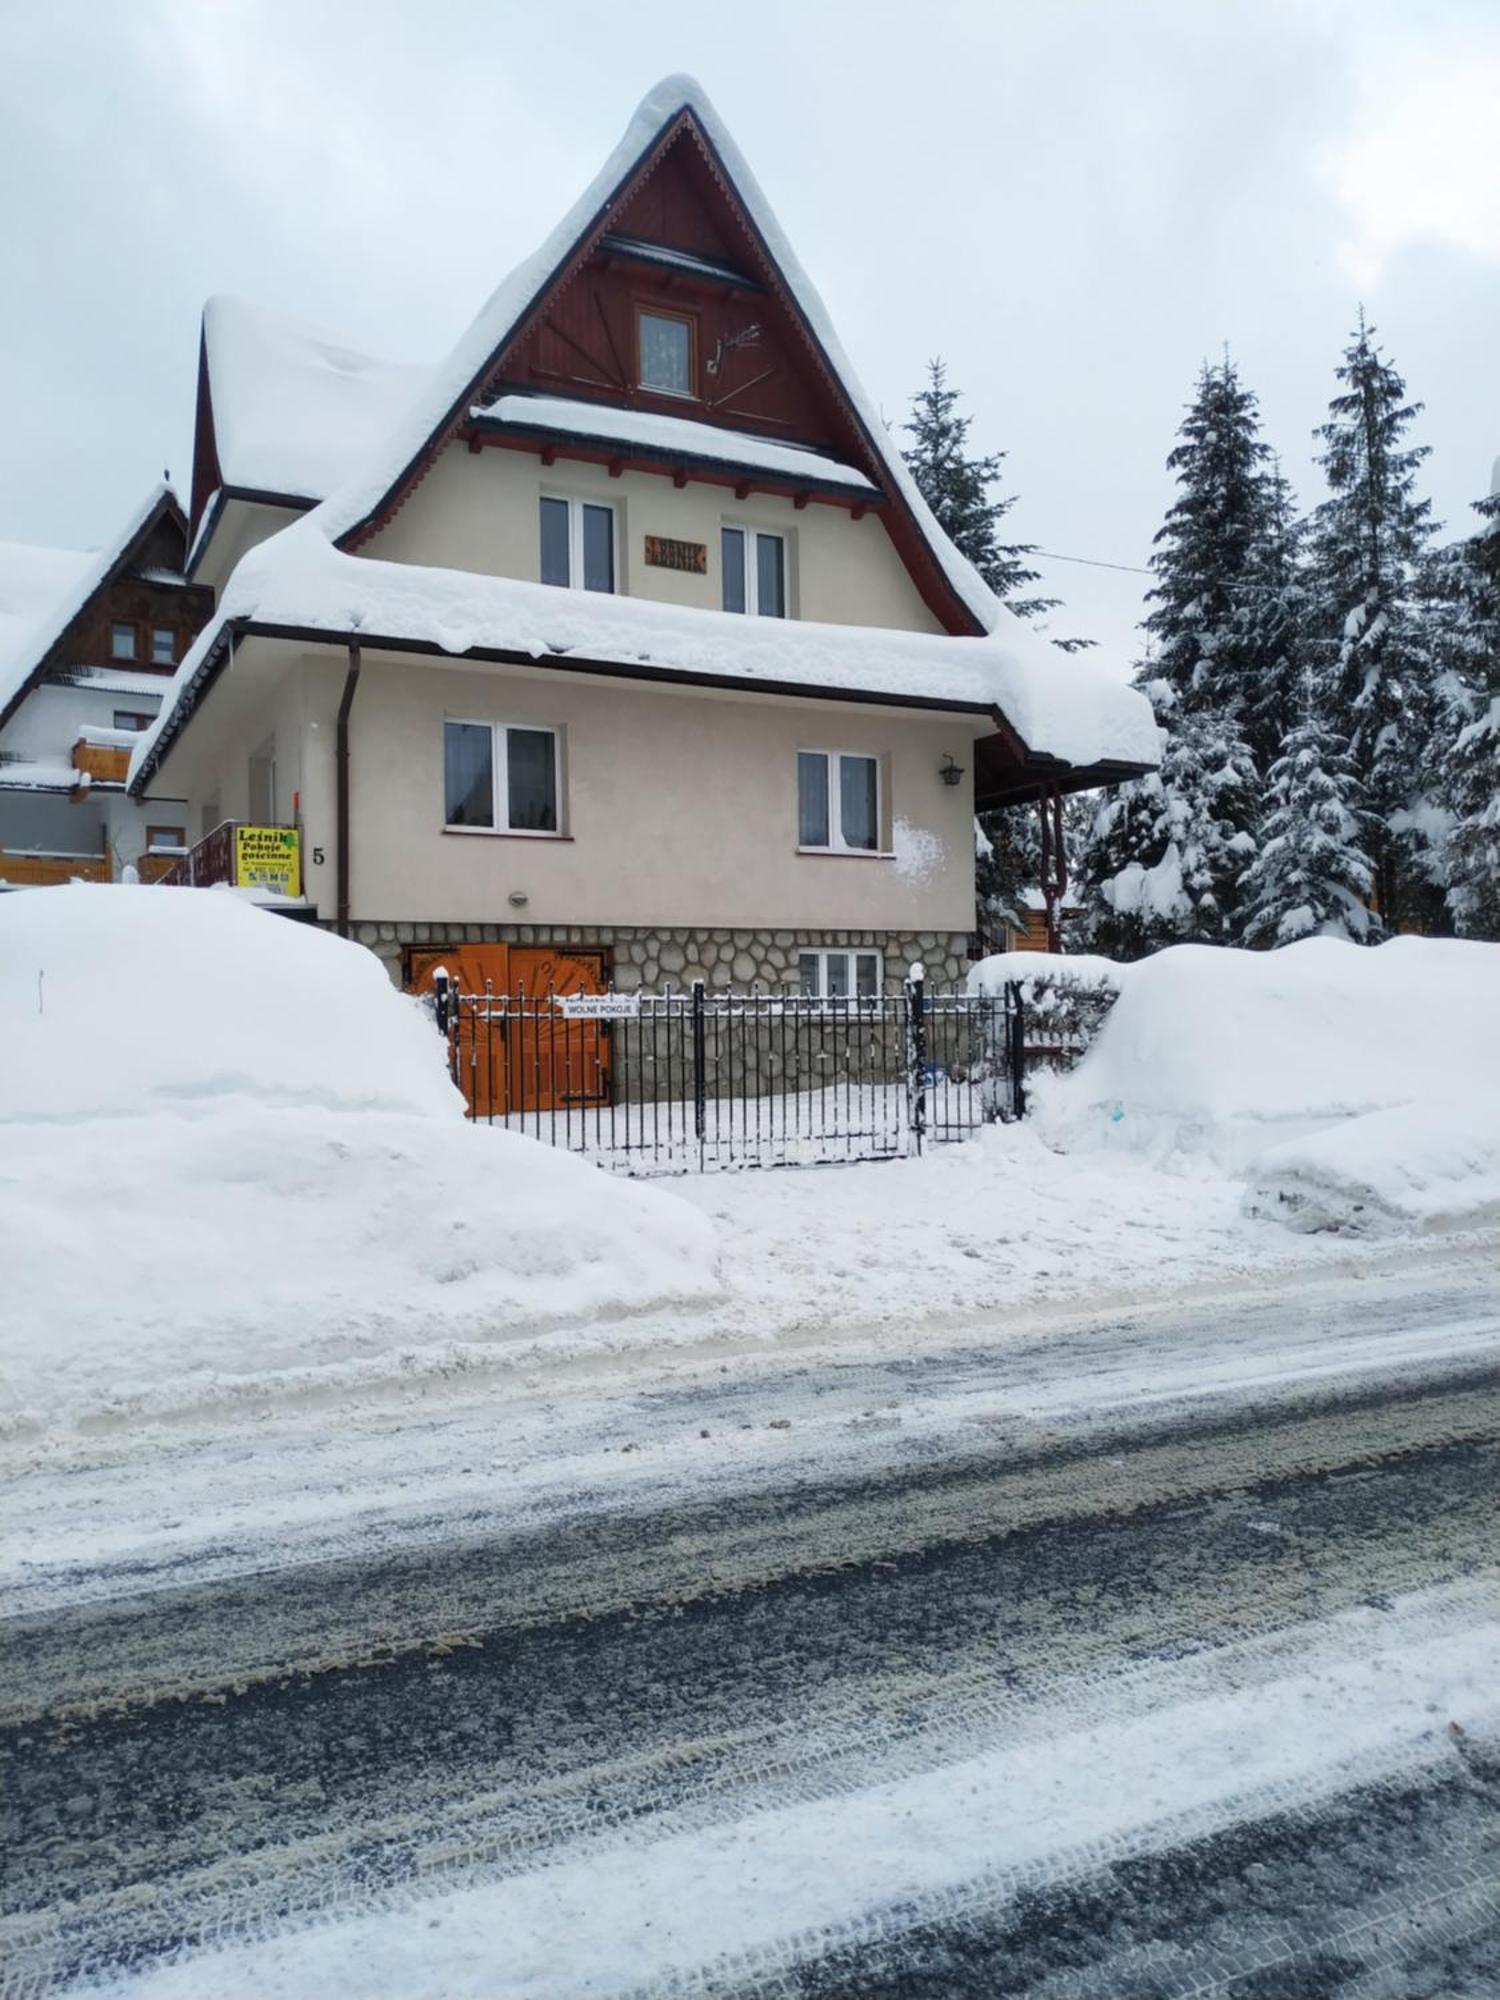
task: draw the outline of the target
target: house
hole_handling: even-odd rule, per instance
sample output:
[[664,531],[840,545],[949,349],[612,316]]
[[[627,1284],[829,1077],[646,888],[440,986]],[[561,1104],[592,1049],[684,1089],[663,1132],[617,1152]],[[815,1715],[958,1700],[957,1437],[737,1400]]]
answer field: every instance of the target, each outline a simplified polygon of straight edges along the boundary
[[131,749],[157,718],[179,663],[213,610],[213,592],[184,579],[187,521],[169,488],[155,488],[111,544],[92,553],[0,542],[0,887],[28,886],[72,879],[114,880],[128,864],[146,875],[159,872],[186,842],[184,802],[153,787],[127,795],[125,785]]
[[919,957],[941,981],[960,977],[974,923],[973,812],[1115,782],[1154,765],[1158,738],[1146,701],[1088,660],[1052,650],[1003,608],[935,524],[746,164],[698,85],[674,77],[650,93],[597,179],[434,369],[396,369],[310,328],[225,300],[206,311],[200,362],[189,575],[215,584],[219,603],[131,764],[129,792],[182,795],[195,833],[218,840],[183,875],[208,880],[223,867],[225,823],[284,828],[301,840],[301,899],[325,922],[369,945],[409,987],[442,964],[468,986],[784,985],[827,996],[886,989]]

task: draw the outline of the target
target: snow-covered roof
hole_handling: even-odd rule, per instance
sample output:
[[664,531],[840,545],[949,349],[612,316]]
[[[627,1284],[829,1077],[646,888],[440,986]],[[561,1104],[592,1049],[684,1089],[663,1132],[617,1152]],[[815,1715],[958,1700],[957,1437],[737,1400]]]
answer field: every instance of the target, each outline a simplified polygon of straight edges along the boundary
[[733,191],[753,223],[862,427],[888,490],[899,495],[915,518],[953,591],[986,631],[1007,616],[999,600],[941,530],[913,480],[877,408],[860,383],[837,336],[823,301],[797,258],[761,188],[701,85],[691,77],[673,74],[656,85],[641,102],[623,136],[593,180],[539,247],[503,280],[461,338],[344,484],[329,496],[313,517],[324,536],[335,542],[364,525],[380,508],[407,470],[447,423],[467,413],[483,375],[586,236],[601,226],[637,165],[680,113],[689,112],[716,154]]
[[166,501],[177,504],[169,486],[161,482],[153,488],[119,534],[101,549],[88,552],[33,549],[17,544],[0,544],[0,716],[4,715],[22,691],[29,676],[107,578],[112,569]]
[[192,705],[226,624],[248,622],[349,636],[439,647],[446,653],[495,652],[566,666],[570,659],[755,689],[821,691],[1003,714],[1027,748],[1080,766],[1111,762],[1149,767],[1159,760],[1159,735],[1146,699],[1082,655],[1062,655],[1009,613],[1001,634],[967,637],[750,617],[341,553],[307,515],[242,558],[221,596],[218,614],[183,660],[156,724],[140,736],[130,782],[143,781]]
[[810,447],[794,445],[694,420],[582,400],[539,395],[506,394],[487,406],[474,406],[473,416],[532,432],[639,448],[653,452],[714,461],[738,468],[754,468],[782,480],[804,480],[842,486],[868,494],[876,490],[866,474]]
[[90,569],[96,559],[92,553],[0,541],[0,708],[4,707],[16,681],[15,661],[25,658],[27,663],[21,677],[35,665],[37,655],[30,650],[30,637],[56,605],[72,593],[76,584]]
[[303,321],[233,296],[211,297],[204,308],[203,337],[222,484],[319,500],[331,492],[415,395],[430,370],[376,359],[338,336]]

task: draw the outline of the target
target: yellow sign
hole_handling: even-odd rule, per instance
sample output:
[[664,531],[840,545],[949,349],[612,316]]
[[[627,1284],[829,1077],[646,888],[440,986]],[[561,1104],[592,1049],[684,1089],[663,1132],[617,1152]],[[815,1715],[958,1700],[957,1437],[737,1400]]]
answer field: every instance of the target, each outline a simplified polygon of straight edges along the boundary
[[237,825],[235,829],[234,881],[236,886],[262,888],[290,897],[301,896],[300,835],[295,828]]

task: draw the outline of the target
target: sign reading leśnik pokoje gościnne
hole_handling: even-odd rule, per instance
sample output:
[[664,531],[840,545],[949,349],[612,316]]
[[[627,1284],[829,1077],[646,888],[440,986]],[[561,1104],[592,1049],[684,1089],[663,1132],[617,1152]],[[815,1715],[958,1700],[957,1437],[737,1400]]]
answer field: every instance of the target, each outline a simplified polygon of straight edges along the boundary
[[234,880],[237,886],[263,888],[290,897],[300,896],[300,834],[296,828],[239,825],[235,829]]

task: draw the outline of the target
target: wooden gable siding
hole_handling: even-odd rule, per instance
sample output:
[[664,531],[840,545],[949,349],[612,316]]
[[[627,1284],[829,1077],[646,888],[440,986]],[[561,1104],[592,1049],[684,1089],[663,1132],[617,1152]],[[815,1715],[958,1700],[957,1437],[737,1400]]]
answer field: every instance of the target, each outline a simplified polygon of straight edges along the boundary
[[223,483],[217,450],[205,334],[200,328],[200,339],[195,414],[192,481],[189,505],[189,539],[195,538],[209,501]]
[[[112,666],[170,676],[213,611],[213,591],[207,586],[176,587],[158,584],[128,574],[105,586],[66,632],[48,658],[49,667]],[[130,661],[113,659],[110,628],[117,622],[133,624],[138,634],[136,657]],[[174,634],[174,663],[157,668],[150,657],[152,629],[168,629]],[[130,706],[122,696],[121,706]]]
[[[649,410],[775,439],[816,445],[842,458],[863,461],[865,450],[820,375],[786,304],[751,263],[755,254],[695,146],[680,134],[640,190],[611,217],[610,238],[623,236],[695,254],[741,272],[749,282],[741,288],[697,273],[664,268],[614,248],[609,238],[595,246],[572,281],[556,291],[540,317],[507,355],[493,390],[527,389]],[[696,331],[697,399],[690,401],[639,387],[636,316],[642,308],[688,317]],[[761,329],[755,344],[725,350],[716,376],[707,367],[719,341],[731,341],[753,324]]]

